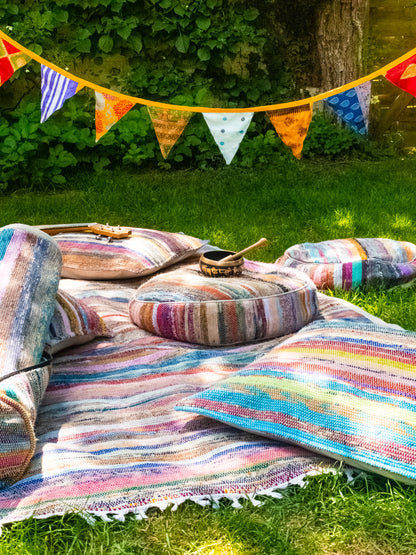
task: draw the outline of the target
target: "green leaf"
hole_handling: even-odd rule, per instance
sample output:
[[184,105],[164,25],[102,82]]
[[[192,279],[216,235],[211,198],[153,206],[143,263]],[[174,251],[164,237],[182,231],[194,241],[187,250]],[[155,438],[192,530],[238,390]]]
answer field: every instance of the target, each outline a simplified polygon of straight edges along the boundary
[[140,53],[142,51],[143,45],[141,38],[138,36],[134,36],[130,38],[130,43],[136,53]]
[[259,13],[259,11],[255,8],[249,8],[245,10],[243,16],[246,21],[253,21],[258,17]]
[[91,50],[91,42],[89,38],[77,42],[79,43],[76,44],[76,50],[81,53],[89,53]]
[[114,43],[112,38],[110,36],[106,35],[99,38],[98,45],[99,47],[103,52],[108,53],[112,51]]
[[117,34],[124,39],[127,40],[131,34],[132,30],[132,27],[128,25],[125,25],[122,27],[117,28]]
[[54,12],[54,17],[57,22],[62,23],[66,23],[68,20],[68,11],[64,10],[56,10],[58,11]]
[[185,36],[187,35],[179,35],[175,42],[175,46],[178,51],[182,53],[186,53],[188,50],[190,43],[189,37]]
[[172,0],[163,0],[159,3],[160,7],[161,7],[165,9],[170,8],[172,4]]
[[91,32],[86,28],[82,28],[78,30],[77,31],[77,39],[81,41],[87,38],[91,35]]
[[196,24],[199,29],[203,30],[207,30],[211,25],[211,18],[201,16],[196,19]]
[[7,12],[12,15],[18,15],[19,11],[19,9],[17,5],[13,4],[8,4],[7,7]]
[[41,45],[35,43],[35,44],[30,45],[27,47],[38,55],[41,55],[43,51],[43,49]]
[[175,14],[181,17],[183,17],[184,16],[186,12],[184,8],[182,6],[178,5],[174,7],[174,10]]
[[206,0],[206,4],[208,8],[212,9],[216,7],[217,5],[217,0]]
[[211,53],[209,49],[210,48],[204,47],[197,49],[197,54],[200,60],[202,61],[206,61],[210,59],[211,57]]

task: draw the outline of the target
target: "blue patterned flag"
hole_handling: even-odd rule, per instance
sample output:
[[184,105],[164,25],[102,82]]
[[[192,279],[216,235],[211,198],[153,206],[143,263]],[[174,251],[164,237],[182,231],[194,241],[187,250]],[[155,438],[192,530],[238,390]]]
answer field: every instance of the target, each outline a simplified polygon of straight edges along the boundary
[[41,123],[45,122],[56,110],[60,109],[66,100],[74,95],[77,91],[78,83],[70,79],[43,65],[41,65],[41,76],[42,80],[41,89],[42,94],[41,107]]
[[330,97],[325,100],[329,106],[348,126],[356,132],[362,135],[367,133],[368,120],[365,115],[356,88],[351,89]]

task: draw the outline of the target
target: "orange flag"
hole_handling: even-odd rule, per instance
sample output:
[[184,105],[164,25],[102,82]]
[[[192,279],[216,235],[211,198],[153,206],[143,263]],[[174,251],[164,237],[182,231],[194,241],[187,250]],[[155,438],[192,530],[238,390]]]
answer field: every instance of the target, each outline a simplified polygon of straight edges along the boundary
[[134,106],[134,103],[123,99],[119,97],[110,95],[105,93],[100,93],[96,91],[95,93],[96,99],[95,119],[96,127],[96,142],[116,123]]
[[24,66],[27,62],[31,60],[30,56],[24,53],[3,39],[0,39],[0,86],[12,76],[15,70]]
[[192,112],[176,110],[170,110],[152,106],[148,106],[149,113],[160,147],[163,157],[166,159],[170,151],[183,131],[193,114]]
[[266,112],[279,136],[286,145],[290,147],[295,157],[300,159],[304,141],[307,135],[312,116],[312,111],[310,103],[302,106],[271,111]]

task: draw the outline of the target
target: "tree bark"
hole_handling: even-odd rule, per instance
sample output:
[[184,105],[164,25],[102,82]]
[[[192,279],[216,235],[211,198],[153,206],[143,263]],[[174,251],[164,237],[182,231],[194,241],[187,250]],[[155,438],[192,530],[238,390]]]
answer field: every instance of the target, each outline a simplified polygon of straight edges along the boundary
[[321,68],[321,84],[322,90],[326,91],[345,84],[358,78],[363,75],[363,48],[369,14],[369,0],[328,0],[318,9],[316,30],[317,48]]

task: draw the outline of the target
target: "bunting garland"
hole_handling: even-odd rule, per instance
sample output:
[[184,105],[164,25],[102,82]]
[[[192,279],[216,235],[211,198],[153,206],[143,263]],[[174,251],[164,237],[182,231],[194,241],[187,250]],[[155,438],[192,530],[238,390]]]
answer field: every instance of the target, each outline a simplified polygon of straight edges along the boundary
[[116,123],[135,105],[131,102],[127,101],[117,96],[113,96],[108,94],[103,94],[96,91],[95,93],[96,99],[95,117],[96,129],[96,142]]
[[42,95],[41,106],[41,123],[47,120],[56,110],[60,109],[66,100],[74,95],[77,91],[78,83],[58,73],[44,65],[41,65],[41,91]]
[[254,114],[258,112],[266,113],[282,141],[290,148],[296,157],[300,158],[304,141],[307,135],[312,116],[312,106],[316,101],[325,100],[338,116],[360,134],[365,134],[368,130],[371,93],[371,80],[382,75],[398,87],[416,96],[416,48],[380,69],[360,79],[327,92],[302,100],[271,105],[231,109],[176,105],[152,101],[115,92],[81,78],[77,77],[53,64],[16,42],[0,30],[0,86],[6,82],[16,70],[22,67],[32,59],[41,64],[41,122],[45,121],[71,97],[84,87],[94,90],[96,98],[96,142],[136,104],[147,106],[163,157],[166,158],[195,112],[202,113],[206,123],[227,164],[231,163],[245,135]]
[[29,62],[31,58],[6,40],[0,38],[0,86],[6,82],[13,74],[18,69],[22,67]]
[[307,135],[310,123],[312,119],[312,112],[311,105],[307,104],[299,107],[285,109],[266,112],[279,136],[286,145],[291,149],[293,154],[296,158],[300,159],[304,141]]
[[169,110],[153,106],[148,106],[148,110],[160,147],[162,155],[165,159],[188,123],[193,114],[192,112],[186,112],[175,110]]
[[203,116],[215,141],[219,148],[227,164],[230,164],[235,155],[253,117],[253,112],[249,113],[222,113],[218,114],[212,113],[203,113]]

